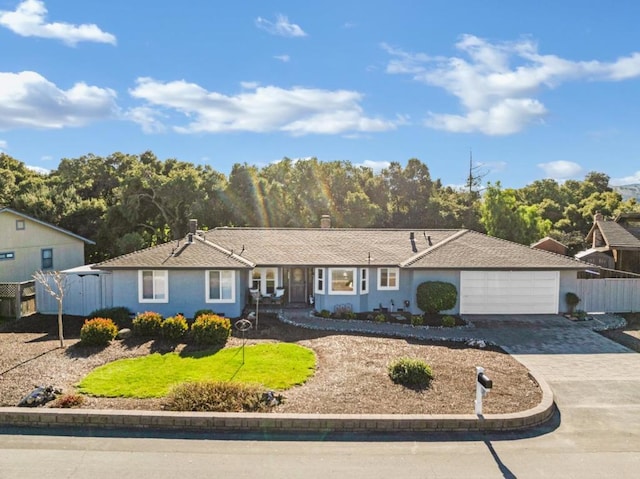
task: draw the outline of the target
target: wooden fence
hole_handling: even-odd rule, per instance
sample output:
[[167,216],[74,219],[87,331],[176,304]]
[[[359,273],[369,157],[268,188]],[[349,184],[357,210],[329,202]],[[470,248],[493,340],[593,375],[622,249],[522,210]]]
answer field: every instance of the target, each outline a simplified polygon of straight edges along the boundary
[[581,299],[581,301],[576,308],[590,312],[636,312],[640,311],[640,279],[604,278],[606,279],[578,279],[577,289],[576,293]]
[[27,316],[36,312],[36,303],[35,280],[15,283],[0,283],[0,316],[18,319],[24,316]]

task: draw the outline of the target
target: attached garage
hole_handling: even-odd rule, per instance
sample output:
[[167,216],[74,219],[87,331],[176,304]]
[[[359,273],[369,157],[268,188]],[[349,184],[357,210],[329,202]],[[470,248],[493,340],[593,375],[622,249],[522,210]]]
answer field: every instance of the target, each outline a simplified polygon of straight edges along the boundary
[[526,271],[474,270],[474,271],[460,271],[460,314],[557,314],[559,310],[559,271]]

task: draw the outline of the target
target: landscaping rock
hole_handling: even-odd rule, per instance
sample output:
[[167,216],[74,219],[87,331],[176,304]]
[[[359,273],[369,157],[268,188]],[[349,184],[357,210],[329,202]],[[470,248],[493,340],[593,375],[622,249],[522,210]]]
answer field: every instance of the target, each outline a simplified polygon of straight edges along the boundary
[[57,389],[52,386],[38,386],[21,400],[18,404],[18,407],[36,407],[41,406],[55,399],[59,395],[61,394],[61,391]]
[[131,337],[132,333],[131,329],[127,328],[124,328],[119,330],[117,335],[116,338],[121,340],[124,339]]

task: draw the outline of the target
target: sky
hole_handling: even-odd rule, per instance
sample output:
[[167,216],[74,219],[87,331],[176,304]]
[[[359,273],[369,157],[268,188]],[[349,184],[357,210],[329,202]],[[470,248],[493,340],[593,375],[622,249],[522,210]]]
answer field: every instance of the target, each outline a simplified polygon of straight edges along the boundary
[[543,178],[581,180],[592,170],[610,175],[612,185],[640,183],[640,28],[640,1],[540,0],[535,2],[394,0],[257,1],[173,0],[0,0],[0,150],[35,169],[54,170],[61,159],[93,154],[103,156],[116,152],[138,154],[151,149],[160,160],[171,158],[209,166],[228,175],[236,162],[262,167],[286,157],[294,160],[315,157],[322,161],[345,161],[379,170],[393,161],[403,164],[416,157],[427,165],[432,178],[454,186],[463,185],[469,173],[469,160],[485,181],[516,189]]

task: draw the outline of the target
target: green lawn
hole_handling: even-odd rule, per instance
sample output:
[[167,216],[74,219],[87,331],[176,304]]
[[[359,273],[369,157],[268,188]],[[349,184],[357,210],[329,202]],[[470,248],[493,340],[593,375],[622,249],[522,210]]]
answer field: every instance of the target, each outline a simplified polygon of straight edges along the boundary
[[314,372],[317,358],[312,350],[291,343],[269,343],[245,347],[245,360],[243,365],[242,347],[220,349],[218,352],[204,351],[188,355],[176,353],[161,354],[157,353],[137,358],[118,360],[95,369],[78,384],[79,392],[95,396],[148,398],[165,396],[173,385],[184,382],[203,381],[231,381],[249,384],[259,384],[269,389],[284,390],[296,385],[304,383]]

